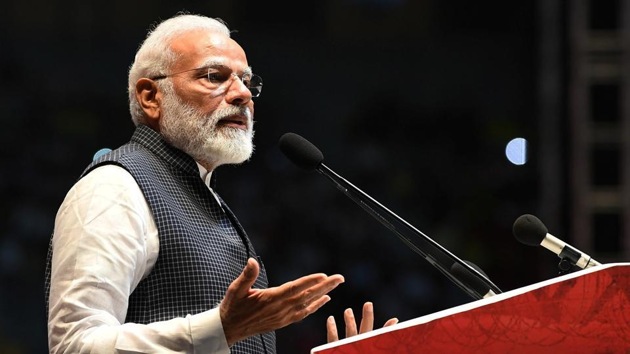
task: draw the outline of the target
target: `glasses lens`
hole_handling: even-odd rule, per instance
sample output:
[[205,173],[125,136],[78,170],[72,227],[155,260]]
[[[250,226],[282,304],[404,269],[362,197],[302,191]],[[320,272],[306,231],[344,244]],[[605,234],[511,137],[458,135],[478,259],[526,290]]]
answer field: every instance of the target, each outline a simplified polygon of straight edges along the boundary
[[252,75],[247,86],[249,89],[252,95],[252,97],[256,97],[260,96],[262,90],[263,82],[261,77],[257,75],[253,74],[255,75]]

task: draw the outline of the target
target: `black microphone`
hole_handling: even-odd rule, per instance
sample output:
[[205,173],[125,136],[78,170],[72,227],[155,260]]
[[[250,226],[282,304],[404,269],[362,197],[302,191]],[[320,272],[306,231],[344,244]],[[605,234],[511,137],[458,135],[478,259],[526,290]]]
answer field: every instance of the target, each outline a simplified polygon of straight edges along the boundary
[[[483,299],[490,290],[495,294],[501,293],[500,289],[478,271],[457,257],[407,222],[395,214],[358,188],[337,174],[323,163],[324,157],[320,150],[307,140],[294,133],[285,133],[279,140],[279,147],[286,157],[299,167],[309,170],[315,170],[326,177],[342,192],[399,237],[407,246],[423,257],[463,290],[475,299]],[[454,263],[465,270],[470,279],[464,281],[451,272]],[[470,278],[475,279],[484,286],[471,286]]]
[[593,259],[588,255],[572,247],[549,233],[547,227],[536,216],[529,214],[524,214],[517,218],[513,225],[513,233],[516,239],[522,243],[531,246],[542,246],[556,254],[562,259],[566,259],[574,265],[584,269],[602,264]]

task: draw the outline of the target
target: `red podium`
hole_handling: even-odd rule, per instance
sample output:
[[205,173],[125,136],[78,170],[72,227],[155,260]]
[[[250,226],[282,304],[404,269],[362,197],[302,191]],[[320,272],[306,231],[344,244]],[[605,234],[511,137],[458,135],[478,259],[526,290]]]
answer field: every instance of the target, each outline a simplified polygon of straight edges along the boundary
[[569,353],[630,353],[630,263],[614,263],[590,268],[510,291],[397,324],[390,327],[384,328],[313,348],[310,354],[384,354],[407,353]]

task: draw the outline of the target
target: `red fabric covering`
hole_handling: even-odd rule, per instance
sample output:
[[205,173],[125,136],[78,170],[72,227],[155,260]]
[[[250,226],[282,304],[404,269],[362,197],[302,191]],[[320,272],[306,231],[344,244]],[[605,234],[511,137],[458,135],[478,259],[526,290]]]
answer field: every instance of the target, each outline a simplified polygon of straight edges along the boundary
[[414,320],[403,322],[389,329],[384,329],[315,348],[312,354],[372,354],[417,353],[630,353],[630,263],[599,266],[481,300]]

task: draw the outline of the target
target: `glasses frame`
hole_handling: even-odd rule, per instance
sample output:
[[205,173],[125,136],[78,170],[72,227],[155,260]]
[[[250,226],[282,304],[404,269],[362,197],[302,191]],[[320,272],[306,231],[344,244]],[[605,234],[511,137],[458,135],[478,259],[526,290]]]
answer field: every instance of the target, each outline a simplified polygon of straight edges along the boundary
[[[253,73],[249,72],[244,73],[240,76],[233,72],[229,74],[232,78],[231,81],[228,85],[226,79],[225,83],[227,84],[226,89],[233,83],[234,78],[236,78],[242,82],[248,89],[252,95],[252,98],[259,97],[262,91],[263,83],[262,77]],[[158,81],[164,79],[174,76],[193,71],[198,71],[203,69],[207,69],[206,76],[210,82],[210,71],[214,68],[211,66],[203,66],[197,68],[189,69],[174,73],[170,74],[160,75],[148,78],[154,81]],[[245,75],[249,75],[249,85],[245,82],[243,76],[247,76]],[[256,85],[252,85],[253,82]]]

